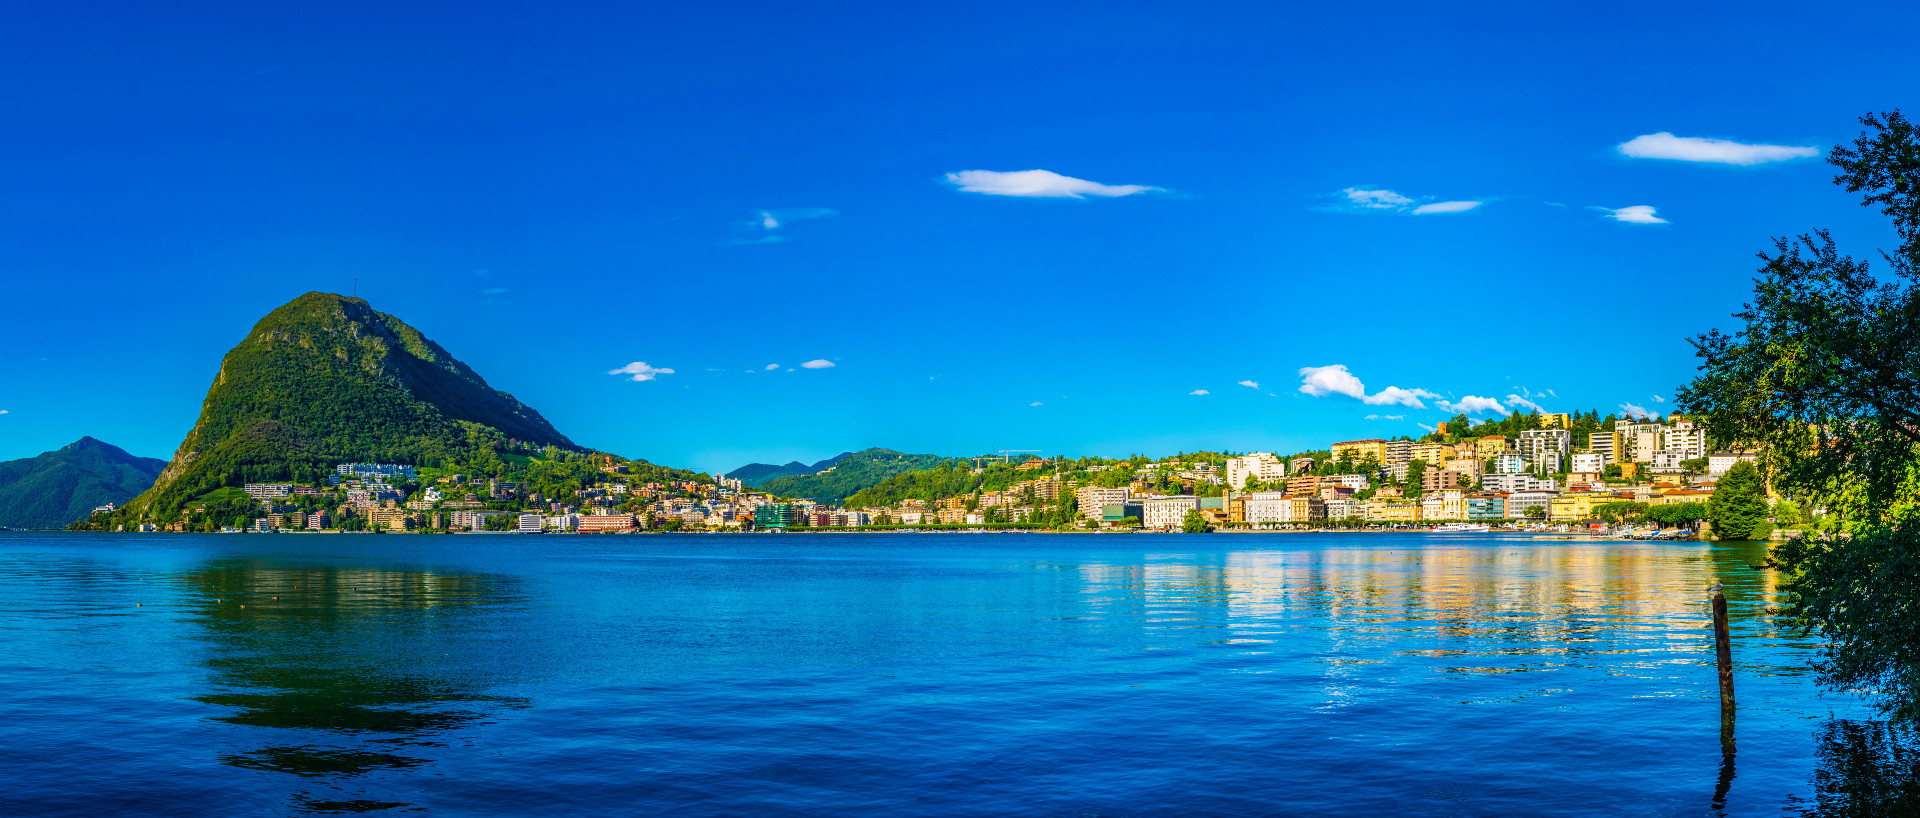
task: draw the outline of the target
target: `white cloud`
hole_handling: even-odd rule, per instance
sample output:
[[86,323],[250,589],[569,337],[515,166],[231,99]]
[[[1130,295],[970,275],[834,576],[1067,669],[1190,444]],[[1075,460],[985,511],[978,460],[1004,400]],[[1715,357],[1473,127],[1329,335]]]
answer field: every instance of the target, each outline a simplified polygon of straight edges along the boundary
[[1458,414],[1464,414],[1489,411],[1508,416],[1512,412],[1493,398],[1468,395],[1455,402],[1443,400],[1437,402],[1437,407],[1443,411]]
[[1548,389],[1547,394],[1551,397],[1557,398],[1557,394],[1552,389]]
[[1473,200],[1461,200],[1453,201],[1436,202],[1419,206],[1411,210],[1412,214],[1418,215],[1456,213],[1463,212],[1476,208],[1484,202]]
[[1616,209],[1602,207],[1598,209],[1608,214],[1608,218],[1627,223],[1642,224],[1668,224],[1668,220],[1655,216],[1656,208],[1648,205],[1636,205]]
[[0,409],[0,415],[9,414],[9,410],[6,410]]
[[1363,382],[1348,371],[1345,365],[1335,364],[1329,366],[1301,368],[1298,372],[1304,379],[1298,391],[1317,397],[1338,394],[1354,398],[1370,405],[1404,405],[1412,408],[1425,409],[1422,398],[1431,399],[1440,398],[1437,394],[1420,389],[1405,389],[1395,386],[1390,386],[1372,395],[1367,394]]
[[1436,431],[1436,428],[1427,424],[1421,423],[1415,423],[1418,427],[1430,433]]
[[1025,197],[1083,198],[1087,196],[1120,197],[1162,189],[1157,187],[1138,185],[1108,185],[1066,176],[1046,170],[1009,171],[968,170],[945,174],[946,181],[957,186],[962,191],[991,195]]
[[659,368],[653,367],[643,362],[633,362],[621,368],[608,371],[611,375],[627,374],[632,375],[630,380],[640,382],[655,380],[658,375],[669,374],[674,374],[674,370],[670,368]]
[[1255,389],[1259,389],[1259,382],[1250,379],[1237,382],[1240,385]]
[[1365,420],[1404,420],[1406,415],[1385,415],[1371,414],[1364,417]]
[[1375,209],[1397,209],[1413,203],[1412,199],[1390,190],[1382,189],[1360,189],[1350,187],[1342,190],[1350,203],[1359,207]]
[[1728,140],[1694,137],[1679,137],[1667,131],[1637,137],[1617,146],[1617,150],[1624,155],[1636,158],[1648,158],[1739,165],[1750,165],[1817,156],[1820,149],[1811,147],[1742,143]]
[[1535,412],[1546,413],[1547,410],[1538,404],[1528,399],[1516,394],[1510,394],[1506,396],[1507,403],[1511,406],[1527,408]]
[[769,244],[787,241],[790,237],[772,232],[800,219],[823,218],[838,215],[837,211],[828,208],[806,207],[757,211],[757,216],[752,220],[739,224],[740,229],[752,236],[733,239],[733,244]]
[[1388,189],[1376,189],[1349,187],[1338,192],[1345,200],[1344,206],[1337,209],[1380,210],[1418,215],[1442,214],[1466,212],[1485,204],[1480,200],[1455,200],[1419,203],[1432,197],[1413,198]]
[[1656,395],[1651,396],[1653,402],[1658,403],[1665,403],[1666,401],[1662,396]]
[[1187,394],[1194,395],[1208,395],[1210,394],[1209,390],[1203,389],[1196,389]]
[[831,368],[836,365],[831,361],[823,359],[816,359],[802,363],[801,367],[809,369],[818,369]]
[[1618,408],[1629,417],[1656,418],[1656,414],[1643,406],[1629,403],[1622,403]]
[[1039,401],[1030,402],[1030,406],[1034,407],[1038,407],[1043,405],[1043,403]]
[[766,371],[771,371],[779,369],[780,365],[776,363],[770,363],[763,369]]

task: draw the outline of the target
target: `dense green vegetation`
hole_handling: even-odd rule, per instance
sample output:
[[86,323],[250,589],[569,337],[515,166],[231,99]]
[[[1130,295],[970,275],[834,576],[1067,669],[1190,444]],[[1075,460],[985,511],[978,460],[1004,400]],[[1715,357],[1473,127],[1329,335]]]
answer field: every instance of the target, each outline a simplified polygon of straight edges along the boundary
[[1742,540],[1761,538],[1769,529],[1768,520],[1770,509],[1760,474],[1752,463],[1739,462],[1719,479],[1707,505],[1707,516],[1715,535],[1723,539]]
[[[1890,269],[1877,275],[1866,261],[1842,253],[1825,230],[1777,240],[1763,254],[1753,296],[1735,317],[1740,325],[1733,333],[1712,331],[1694,338],[1701,374],[1677,393],[1678,405],[1701,420],[1712,439],[1750,443],[1761,453],[1759,474],[1787,498],[1826,508],[1841,523],[1838,535],[1796,537],[1774,547],[1774,559],[1787,572],[1788,614],[1799,625],[1816,630],[1827,640],[1818,666],[1823,682],[1835,688],[1865,692],[1899,720],[1920,720],[1920,628],[1914,628],[1914,602],[1920,599],[1920,389],[1920,244],[1920,133],[1899,111],[1861,118],[1867,128],[1851,146],[1835,146],[1827,160],[1840,170],[1834,181],[1889,218],[1900,245],[1881,254]],[[1750,509],[1738,509],[1734,524],[1751,517]],[[1714,497],[1731,489],[1723,477]]]
[[154,487],[136,501],[134,507],[163,517],[177,514],[190,499],[213,488],[267,480],[316,481],[341,461],[367,461],[455,467],[482,474],[505,470],[499,454],[515,443],[576,447],[535,411],[489,385],[478,375],[418,331],[395,318],[375,311],[362,299],[310,292],[267,314],[225,358],[204,403],[200,419]]
[[88,515],[92,508],[111,502],[123,504],[151,486],[166,463],[159,459],[136,457],[116,447],[86,436],[71,445],[33,457],[0,463],[0,526],[15,528],[59,528]]
[[883,448],[871,448],[863,451],[842,454],[822,468],[829,471],[771,477],[758,484],[757,488],[780,497],[806,498],[822,501],[838,501],[864,489],[876,486],[888,478],[910,471],[934,468],[946,459],[937,455],[925,454],[907,454]]

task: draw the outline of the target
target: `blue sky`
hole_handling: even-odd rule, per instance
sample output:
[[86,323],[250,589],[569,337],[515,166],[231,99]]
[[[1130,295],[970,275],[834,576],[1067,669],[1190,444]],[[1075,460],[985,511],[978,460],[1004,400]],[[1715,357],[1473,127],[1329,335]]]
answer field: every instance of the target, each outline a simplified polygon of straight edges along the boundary
[[1820,155],[1859,132],[1859,114],[1912,105],[1920,64],[1913,4],[1660,6],[1165,4],[612,4],[554,9],[463,4],[156,7],[17,2],[0,16],[0,74],[11,122],[0,134],[0,271],[10,306],[0,336],[0,458],[26,457],[90,434],[139,454],[166,458],[191,426],[221,357],[263,313],[308,290],[358,293],[416,326],[586,446],[709,471],[875,446],[957,455],[1003,448],[1114,455],[1210,448],[1295,450],[1347,438],[1417,433],[1470,395],[1511,407],[1514,393],[1554,411],[1660,405],[1694,368],[1687,335],[1730,323],[1770,237],[1826,226],[1856,255],[1893,244],[1890,229],[1835,186]]

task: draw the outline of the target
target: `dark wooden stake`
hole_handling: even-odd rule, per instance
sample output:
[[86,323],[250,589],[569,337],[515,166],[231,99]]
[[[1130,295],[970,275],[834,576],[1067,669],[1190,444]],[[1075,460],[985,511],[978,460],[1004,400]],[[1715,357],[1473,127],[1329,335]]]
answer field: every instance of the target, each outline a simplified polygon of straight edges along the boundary
[[1724,594],[1716,593],[1712,599],[1712,607],[1723,721],[1731,719],[1735,705],[1732,676],[1732,668],[1727,605]]

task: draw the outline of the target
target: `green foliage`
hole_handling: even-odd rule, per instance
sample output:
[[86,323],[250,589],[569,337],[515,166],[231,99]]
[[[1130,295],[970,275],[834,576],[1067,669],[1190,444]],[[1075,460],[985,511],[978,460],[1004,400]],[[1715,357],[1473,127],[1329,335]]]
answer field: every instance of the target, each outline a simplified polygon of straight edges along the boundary
[[1681,460],[1679,464],[1681,468],[1687,472],[1694,474],[1698,474],[1706,472],[1709,466],[1709,462],[1708,458],[1703,457]]
[[1210,530],[1206,519],[1198,509],[1189,509],[1184,517],[1182,525],[1182,532],[1190,534],[1197,533],[1206,533]]
[[863,489],[877,485],[888,478],[905,472],[933,468],[946,459],[939,456],[928,454],[908,454],[886,449],[874,448],[842,455],[835,459],[824,473],[793,474],[771,477],[758,484],[757,488],[780,497],[797,497],[825,501],[839,501]]
[[124,503],[149,487],[165,465],[164,461],[133,456],[120,449],[85,436],[71,445],[33,457],[0,463],[0,526],[15,528],[59,528],[88,516],[92,509],[109,502]]
[[1708,517],[1707,504],[1698,502],[1686,502],[1654,506],[1646,510],[1645,518],[1666,526],[1693,527]]
[[498,515],[489,515],[483,518],[482,530],[492,532],[513,531],[517,526],[517,516],[513,514],[500,514]]
[[[1787,614],[1826,639],[1820,679],[1832,688],[1870,691],[1882,708],[1900,720],[1920,719],[1920,630],[1912,626],[1920,588],[1920,457],[1920,332],[1920,138],[1912,124],[1899,111],[1862,117],[1866,130],[1849,146],[1835,146],[1827,160],[1841,170],[1834,180],[1888,217],[1901,245],[1881,255],[1891,270],[1876,276],[1866,262],[1840,253],[1826,230],[1775,241],[1772,253],[1764,253],[1752,300],[1736,317],[1743,325],[1731,334],[1715,330],[1694,339],[1701,374],[1678,393],[1680,406],[1700,418],[1714,439],[1749,443],[1760,449],[1763,468],[1783,492],[1829,506],[1843,517],[1845,536],[1793,539],[1775,547],[1775,559],[1789,573]],[[1723,477],[1714,499],[1728,487]]]
[[1799,505],[1789,500],[1779,500],[1772,505],[1771,514],[1776,524],[1783,525],[1795,525],[1807,521]]
[[1611,524],[1636,522],[1648,516],[1649,507],[1647,503],[1630,501],[1620,501],[1601,504],[1593,508],[1593,512],[1601,519]]
[[1745,461],[1738,463],[1719,479],[1706,505],[1706,515],[1713,528],[1713,533],[1722,539],[1739,540],[1755,539],[1765,525],[1769,509],[1760,475],[1753,464]]

